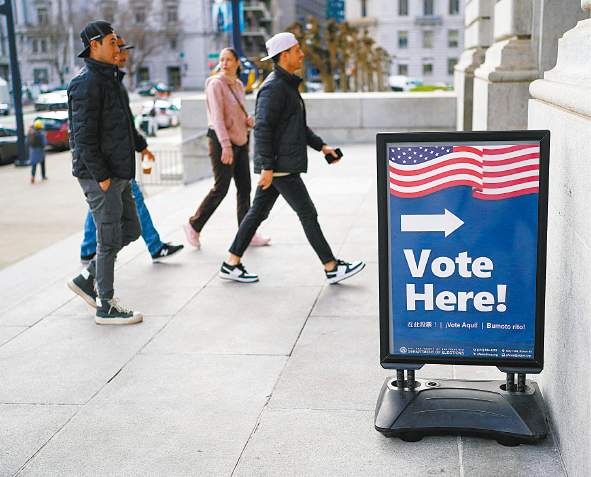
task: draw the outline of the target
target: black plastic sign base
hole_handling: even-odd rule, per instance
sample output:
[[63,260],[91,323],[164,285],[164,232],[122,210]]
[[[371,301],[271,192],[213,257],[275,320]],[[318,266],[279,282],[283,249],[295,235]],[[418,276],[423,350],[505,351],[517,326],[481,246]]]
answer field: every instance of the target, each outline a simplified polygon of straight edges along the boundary
[[543,399],[537,384],[532,381],[525,381],[525,392],[506,391],[506,381],[482,381],[439,379],[416,379],[413,387],[405,380],[403,389],[398,387],[396,377],[389,377],[384,384],[378,399],[375,415],[375,429],[387,437],[398,437],[406,441],[418,441],[427,435],[444,434],[455,434],[485,437],[495,439],[502,445],[512,446],[524,443],[534,443],[546,438],[548,431],[547,416]]

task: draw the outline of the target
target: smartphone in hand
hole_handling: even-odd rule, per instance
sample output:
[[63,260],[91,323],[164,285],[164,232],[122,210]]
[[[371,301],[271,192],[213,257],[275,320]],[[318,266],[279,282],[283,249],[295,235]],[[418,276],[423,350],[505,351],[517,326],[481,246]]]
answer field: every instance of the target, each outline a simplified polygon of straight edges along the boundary
[[333,156],[331,153],[325,155],[325,157],[326,161],[330,164],[335,161],[339,160],[343,155],[343,154],[339,148],[334,149],[334,150],[338,157]]

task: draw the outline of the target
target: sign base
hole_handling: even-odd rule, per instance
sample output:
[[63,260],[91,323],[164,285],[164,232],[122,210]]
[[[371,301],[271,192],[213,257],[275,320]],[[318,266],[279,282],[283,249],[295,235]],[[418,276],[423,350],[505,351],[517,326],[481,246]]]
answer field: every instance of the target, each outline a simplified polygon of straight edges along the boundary
[[375,415],[375,429],[387,437],[397,437],[406,441],[420,441],[425,435],[446,434],[471,435],[496,439],[501,445],[514,446],[523,443],[534,443],[546,438],[549,430],[545,405],[537,383],[526,380],[523,392],[507,391],[506,381],[479,381],[444,379],[413,379],[415,386],[409,386],[409,381],[400,382],[394,377],[389,377],[384,384],[378,399]]

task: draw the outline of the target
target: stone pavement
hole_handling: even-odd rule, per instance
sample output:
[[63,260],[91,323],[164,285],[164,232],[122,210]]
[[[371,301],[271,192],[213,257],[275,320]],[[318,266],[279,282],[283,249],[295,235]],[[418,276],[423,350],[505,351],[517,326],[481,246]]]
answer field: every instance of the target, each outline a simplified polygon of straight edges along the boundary
[[[187,244],[182,227],[211,186],[211,180],[175,187],[146,199],[153,219],[164,240],[187,245],[185,250],[165,263],[153,264],[141,239],[120,252],[116,265],[116,293],[124,306],[144,312],[144,322],[127,326],[96,326],[93,309],[66,287],[66,280],[80,273],[79,248],[85,206],[68,217],[81,230],[0,271],[0,476],[250,476],[351,476],[556,477],[565,475],[552,435],[540,444],[504,447],[489,439],[449,436],[426,437],[416,444],[385,438],[372,427],[375,404],[384,379],[393,374],[379,366],[376,182],[374,145],[343,145],[344,159],[329,167],[320,154],[310,151],[310,172],[304,177],[335,255],[346,260],[365,260],[367,269],[338,285],[328,286],[321,266],[306,240],[296,216],[281,198],[260,231],[272,237],[271,246],[248,249],[243,259],[249,271],[258,273],[261,281],[250,285],[219,280],[218,271],[236,230],[234,189],[204,229],[200,251]],[[430,365],[417,372],[418,378],[503,379],[496,369]],[[45,197],[57,205],[48,212],[64,220],[58,193]]]

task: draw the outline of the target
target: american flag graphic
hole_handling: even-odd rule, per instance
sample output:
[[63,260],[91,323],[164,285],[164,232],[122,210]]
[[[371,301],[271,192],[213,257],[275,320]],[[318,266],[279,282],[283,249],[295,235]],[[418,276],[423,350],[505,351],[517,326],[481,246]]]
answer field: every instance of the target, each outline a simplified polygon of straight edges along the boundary
[[405,198],[420,197],[442,189],[460,185],[473,186],[473,196],[480,199],[492,200],[508,198],[538,192],[539,182],[539,166],[540,148],[539,144],[523,145],[475,146],[417,146],[407,147],[389,146],[389,155],[390,192],[395,196]]

